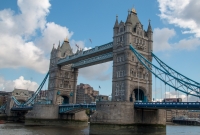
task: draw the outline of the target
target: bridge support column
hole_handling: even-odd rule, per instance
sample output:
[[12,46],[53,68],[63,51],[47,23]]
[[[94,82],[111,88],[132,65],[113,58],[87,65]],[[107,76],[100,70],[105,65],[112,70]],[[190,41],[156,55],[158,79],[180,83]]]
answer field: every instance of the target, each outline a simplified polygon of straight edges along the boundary
[[117,102],[97,102],[96,107],[96,112],[91,116],[90,123],[90,134],[141,134],[145,133],[150,134],[154,134],[165,135],[166,133],[166,126],[165,121],[166,123],[165,116],[165,110],[149,110],[143,109],[135,110],[133,102],[119,102],[115,101]]

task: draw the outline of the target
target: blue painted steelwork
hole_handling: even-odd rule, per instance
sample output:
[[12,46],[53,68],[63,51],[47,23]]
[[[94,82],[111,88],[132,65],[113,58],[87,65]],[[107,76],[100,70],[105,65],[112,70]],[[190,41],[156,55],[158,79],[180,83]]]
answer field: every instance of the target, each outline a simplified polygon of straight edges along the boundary
[[[178,85],[177,87],[176,82],[180,82],[190,85],[188,84],[191,84],[186,81],[176,77],[176,76],[173,75],[166,71],[159,68],[153,64],[144,57],[139,53],[137,51],[131,44],[130,46],[130,50],[132,50],[132,51],[138,59],[144,66],[145,68],[158,78],[163,82],[176,90],[180,91],[188,95],[197,96],[195,97],[200,97],[200,93],[197,91],[193,90],[193,92],[188,91],[183,88],[184,85]],[[200,90],[200,87],[199,88]]]
[[0,106],[0,110],[5,110],[7,104],[6,103]]
[[194,110],[200,110],[200,103],[198,102],[135,102],[134,105],[135,108],[151,109],[179,109]]
[[177,85],[184,85],[185,90],[188,89],[191,91],[189,92],[194,92],[198,94],[199,94],[200,90],[200,83],[197,82],[187,77],[176,71],[170,67],[162,61],[153,53],[152,54],[153,58],[157,61],[160,66],[167,72],[172,75],[175,76],[181,80],[182,80],[184,81],[179,81],[178,80]]
[[[100,52],[109,53],[107,52],[112,52],[113,44],[113,42],[109,42],[109,43],[99,46],[97,46],[94,48],[84,51],[79,51],[79,52],[72,55],[66,57],[59,60],[57,64],[60,65],[64,65],[66,62],[67,64],[74,63],[77,59],[81,60],[79,59],[84,59],[84,57],[88,58],[93,54],[99,53],[100,55]],[[109,51],[106,51],[107,50]]]
[[[134,108],[152,109],[179,109],[196,110],[200,110],[200,102],[135,102],[134,104]],[[67,104],[65,105],[60,105],[59,108],[59,113],[66,113],[72,111],[76,109],[87,108],[91,110],[96,110],[96,104]]]
[[87,66],[94,65],[95,63],[99,63],[103,61],[104,62],[109,61],[113,59],[113,55],[111,51],[110,53],[108,53],[97,56],[82,60],[73,64],[72,65],[73,68],[81,68]]
[[34,108],[31,106],[16,106],[14,107],[13,108],[12,106],[11,111],[25,111],[32,110]]
[[28,99],[25,103],[20,103],[13,95],[12,98],[13,99],[15,104],[18,106],[28,106],[30,104],[34,104],[34,100],[41,90],[47,79],[49,74],[49,72],[48,72],[45,77],[43,81],[42,82],[39,87],[33,95],[33,96]]
[[68,104],[64,105],[60,105],[59,108],[59,113],[66,113],[73,110],[78,109],[86,109],[87,108],[91,110],[96,110],[96,104]]

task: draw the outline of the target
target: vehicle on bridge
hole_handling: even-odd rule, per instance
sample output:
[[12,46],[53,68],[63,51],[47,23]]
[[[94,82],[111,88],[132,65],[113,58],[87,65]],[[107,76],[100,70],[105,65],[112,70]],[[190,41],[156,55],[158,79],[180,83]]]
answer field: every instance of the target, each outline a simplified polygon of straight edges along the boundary
[[163,98],[165,99],[161,102],[182,102],[182,98]]

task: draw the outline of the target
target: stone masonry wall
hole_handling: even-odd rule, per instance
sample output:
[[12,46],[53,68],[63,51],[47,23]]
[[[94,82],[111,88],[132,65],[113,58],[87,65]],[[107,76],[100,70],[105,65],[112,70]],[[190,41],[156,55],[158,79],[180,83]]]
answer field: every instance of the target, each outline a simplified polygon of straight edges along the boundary
[[145,109],[135,109],[134,111],[134,115],[135,123],[140,124],[158,124],[165,125],[166,123],[166,110],[162,109],[153,110]]
[[26,119],[58,119],[58,105],[40,105],[34,104],[33,109],[34,110],[32,110],[25,115]]
[[96,111],[91,117],[90,123],[98,123],[115,124],[133,124],[134,122],[134,112],[133,103],[131,102],[110,102],[105,101],[103,102],[97,102],[96,107]]

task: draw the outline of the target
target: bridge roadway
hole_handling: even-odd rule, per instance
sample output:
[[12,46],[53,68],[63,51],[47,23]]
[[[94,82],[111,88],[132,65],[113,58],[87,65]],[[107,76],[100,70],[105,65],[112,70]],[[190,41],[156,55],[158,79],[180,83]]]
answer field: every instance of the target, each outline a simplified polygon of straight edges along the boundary
[[[84,51],[78,51],[78,52],[74,54],[61,59],[58,61],[57,65],[61,66],[69,64],[72,64],[73,63],[72,67],[81,68],[87,66],[88,66],[90,60],[90,64],[94,58],[95,58],[97,63],[97,59],[103,59],[102,58],[105,60],[102,62],[111,61],[113,58],[114,57],[109,55],[112,55],[113,49],[113,42],[109,42],[109,43],[99,46],[97,46],[94,48]],[[86,65],[83,63],[86,61],[88,61],[87,65]],[[103,56],[101,55],[106,56],[107,56],[107,58],[101,57]],[[84,64],[84,65],[85,66],[79,66],[81,65],[83,64]],[[100,63],[102,63],[101,61]]]
[[[141,109],[174,109],[191,110],[200,110],[200,102],[135,102],[134,104],[134,108]],[[96,104],[66,104],[64,105],[59,105],[59,113],[63,113],[76,112],[81,109],[87,109],[87,108],[91,110],[96,110]],[[17,106],[10,109],[13,111],[19,111],[32,110],[32,107],[30,106],[21,106],[17,107]]]

